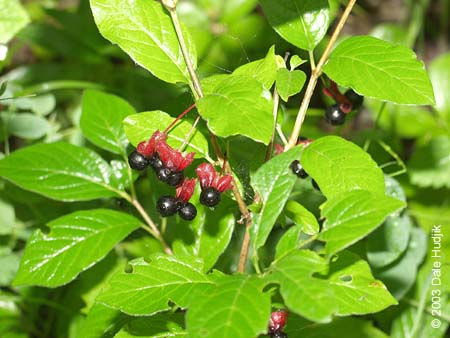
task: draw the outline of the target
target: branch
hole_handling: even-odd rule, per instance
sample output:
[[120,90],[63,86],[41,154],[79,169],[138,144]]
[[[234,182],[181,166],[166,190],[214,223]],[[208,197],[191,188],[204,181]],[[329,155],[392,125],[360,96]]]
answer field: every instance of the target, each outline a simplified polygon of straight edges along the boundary
[[163,246],[166,253],[170,255],[173,254],[171,249],[165,241],[157,227],[148,214],[137,199],[131,199],[130,202],[136,209],[140,214],[145,221],[147,223],[148,227],[143,227],[143,229],[150,233],[153,236],[160,241],[160,242]]
[[[174,6],[172,1],[172,5],[167,4],[168,0],[163,0],[163,3],[169,11],[178,39],[179,44],[192,82],[193,92],[194,96],[198,99],[204,97],[202,90],[201,85],[188,54],[187,47],[182,31],[176,10],[176,2]],[[233,182],[233,194],[237,202],[240,211],[243,217],[246,221],[246,234],[248,233],[248,229],[251,225],[252,222],[251,215],[246,204],[243,199],[238,188],[237,187],[236,182]],[[210,136],[214,151],[219,161],[225,164],[225,173],[232,174],[231,168],[229,164],[225,159],[218,143],[217,138],[214,134],[210,132]],[[249,240],[250,240],[249,236],[245,236],[241,252],[238,272],[244,272],[245,262],[248,254]]]
[[299,110],[293,130],[288,143],[285,148],[286,151],[292,148],[296,145],[304,119],[312,97],[315,88],[319,77],[320,77],[323,65],[324,65],[328,58],[332,48],[334,45],[351,12],[352,9],[356,2],[356,0],[349,0],[344,12],[337,25],[321,57],[319,61],[316,66],[312,72],[304,97]]

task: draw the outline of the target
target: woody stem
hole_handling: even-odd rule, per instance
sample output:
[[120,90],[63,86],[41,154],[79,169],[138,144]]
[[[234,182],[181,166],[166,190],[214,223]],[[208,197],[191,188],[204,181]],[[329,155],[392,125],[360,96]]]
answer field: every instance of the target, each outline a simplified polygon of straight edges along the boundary
[[[177,36],[180,47],[192,82],[193,92],[194,96],[198,99],[204,97],[200,82],[195,71],[191,60],[189,56],[188,51],[176,10],[176,6],[166,6],[170,14]],[[251,215],[246,204],[243,199],[237,186],[234,182],[232,191],[242,215],[246,220],[246,234],[252,222]],[[250,238],[246,238],[244,237],[239,264],[238,272],[243,273],[248,253],[248,250]],[[217,140],[217,138],[214,134],[210,132],[210,138],[216,155],[219,161],[223,163],[224,157]],[[231,168],[228,162],[225,163],[225,169],[227,173],[232,174]]]

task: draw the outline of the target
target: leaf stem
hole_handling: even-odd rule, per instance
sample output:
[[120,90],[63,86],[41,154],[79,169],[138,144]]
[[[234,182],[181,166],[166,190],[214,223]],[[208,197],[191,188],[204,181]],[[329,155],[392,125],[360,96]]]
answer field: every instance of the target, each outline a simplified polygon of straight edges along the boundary
[[182,150],[186,147],[189,142],[189,141],[193,134],[196,129],[196,127],[201,117],[198,115],[189,131],[186,136],[183,142],[179,148],[179,151],[184,151]]
[[165,133],[166,133],[179,121],[189,112],[195,107],[195,103],[193,104],[183,111],[180,115],[176,117],[174,121],[172,121],[168,127],[162,132]]
[[[273,149],[275,137],[277,130],[278,111],[279,109],[279,95],[276,84],[274,85],[273,102],[274,100],[273,107],[274,124],[272,132],[271,140],[267,148],[265,156],[265,161],[268,161],[271,157]],[[289,52],[286,52],[284,58],[285,65],[289,58],[290,54]]]
[[271,140],[266,150],[265,159],[266,163],[270,159],[272,154],[276,132],[277,122],[278,118],[279,100],[279,96],[276,85],[275,86],[273,96],[273,110],[274,124],[272,132]]
[[181,26],[176,10],[176,6],[171,7],[165,7],[168,9],[172,19],[182,53],[192,82],[194,88],[199,97],[203,97],[203,93],[201,88],[200,83],[196,74],[191,60],[188,52],[186,43],[183,35]]
[[316,67],[314,56],[314,54],[312,50],[309,51],[309,56],[311,71],[314,71]]
[[[196,74],[188,53],[186,44],[176,10],[175,6],[166,6],[171,16],[172,20],[178,39],[179,44],[194,88],[193,94],[196,99],[204,97],[200,82]],[[244,240],[242,246],[240,258],[238,272],[244,272],[243,267],[245,267],[245,263],[247,258],[250,239],[248,232],[248,228],[251,226],[252,220],[251,215],[246,204],[243,199],[237,186],[235,181],[233,187],[232,191],[242,216],[246,221],[246,236],[244,236]],[[210,132],[210,138],[215,153],[218,159],[221,163],[225,163],[225,172],[229,174],[233,174],[228,161],[226,161],[218,143],[217,138],[214,134]]]
[[349,0],[344,12],[339,21],[323,53],[319,61],[313,71],[309,80],[307,88],[302,102],[299,109],[295,124],[288,143],[285,148],[285,150],[289,150],[295,146],[310,102],[319,77],[321,76],[322,68],[327,60],[331,51],[331,50],[344,26],[347,19],[350,14],[352,9],[356,2],[356,0]]
[[163,246],[166,253],[170,255],[173,254],[172,251],[165,241],[157,227],[153,221],[140,203],[137,199],[131,199],[130,202],[135,208],[139,213],[145,221],[148,226],[143,226],[142,228],[148,232],[157,239],[158,239]]

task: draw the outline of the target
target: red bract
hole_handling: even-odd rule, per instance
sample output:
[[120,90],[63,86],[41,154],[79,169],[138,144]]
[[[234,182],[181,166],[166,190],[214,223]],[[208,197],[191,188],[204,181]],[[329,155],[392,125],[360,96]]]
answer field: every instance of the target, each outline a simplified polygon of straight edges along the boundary
[[176,199],[184,204],[185,203],[187,203],[192,196],[194,191],[195,185],[195,180],[194,178],[190,179],[185,178],[182,184],[176,188]]
[[156,130],[148,141],[144,141],[139,143],[136,149],[139,153],[147,157],[151,157],[156,151],[156,148],[159,143],[165,143],[168,135],[157,130],[157,132]]
[[305,147],[312,143],[314,141],[311,139],[305,138],[307,139],[302,139],[298,140],[297,145],[303,145]]
[[156,151],[158,154],[165,167],[173,171],[178,171],[176,172],[182,171],[192,163],[195,155],[194,151],[190,153],[185,156],[179,151],[175,150],[171,147],[165,142],[158,142],[156,145]]
[[271,317],[269,321],[269,331],[272,332],[278,331],[282,331],[286,323],[288,315],[288,312],[284,310],[280,310],[272,312]]
[[344,113],[349,113],[352,109],[352,104],[345,95],[341,94],[335,82],[331,81],[330,86],[330,88],[324,88],[323,90],[324,94],[334,99],[338,103],[340,108]]
[[232,189],[232,176],[227,174],[228,175],[219,176],[221,175],[217,173],[212,165],[208,163],[203,163],[198,166],[196,170],[200,183],[202,190],[207,188],[212,187],[216,189],[221,193],[228,190]]

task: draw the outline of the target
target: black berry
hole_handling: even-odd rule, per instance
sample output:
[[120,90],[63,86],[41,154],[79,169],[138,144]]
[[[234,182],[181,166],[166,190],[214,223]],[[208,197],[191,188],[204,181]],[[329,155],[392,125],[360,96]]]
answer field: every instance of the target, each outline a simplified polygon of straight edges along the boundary
[[344,95],[345,95],[347,99],[351,102],[354,110],[360,108],[364,100],[364,97],[358,94],[351,89],[350,89],[346,91]]
[[334,125],[340,125],[344,123],[345,121],[345,114],[341,109],[339,105],[340,104],[333,104],[335,105],[328,106],[325,111],[325,119],[329,124]]
[[213,187],[209,187],[202,190],[200,197],[200,203],[204,205],[209,207],[213,207],[217,205],[220,201],[221,199],[221,195],[219,191],[215,188]]
[[306,178],[308,175],[298,160],[294,160],[290,165],[290,167],[295,175],[296,175],[300,178]]
[[157,170],[163,168],[163,164],[161,160],[157,154],[155,154],[149,158],[149,164],[154,168],[152,169]]
[[163,195],[158,199],[157,204],[157,209],[161,216],[166,217],[174,215],[177,211],[179,206],[178,203],[177,199],[171,196],[167,195]]
[[312,181],[312,186],[319,191],[321,191],[320,188],[317,183],[313,178]]
[[178,211],[179,214],[181,218],[188,221],[192,220],[196,217],[197,213],[197,209],[196,208],[192,203],[188,202],[182,206],[181,207]]
[[270,338],[288,338],[288,335],[285,333],[281,331],[275,331],[269,334]]
[[132,169],[140,170],[144,170],[149,164],[149,162],[147,158],[146,157],[135,150],[128,156],[128,160],[129,164]]
[[167,183],[171,174],[171,171],[167,168],[163,167],[156,170],[156,172],[157,178],[161,181]]
[[166,182],[171,186],[175,186],[175,187],[179,185],[183,182],[184,176],[183,172],[181,171],[177,171],[179,172],[171,172],[168,177]]

